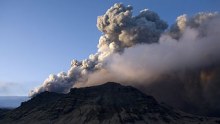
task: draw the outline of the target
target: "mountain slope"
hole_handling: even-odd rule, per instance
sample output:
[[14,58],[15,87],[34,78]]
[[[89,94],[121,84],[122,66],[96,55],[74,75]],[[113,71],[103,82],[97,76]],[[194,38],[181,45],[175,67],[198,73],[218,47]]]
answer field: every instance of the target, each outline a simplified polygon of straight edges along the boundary
[[0,108],[0,120],[4,117],[7,112],[11,111],[11,109],[4,108]]
[[82,88],[75,88],[71,89],[70,93],[66,94],[60,94],[56,93],[46,92],[40,94],[28,101],[23,103],[20,107],[9,112],[4,118],[0,119],[0,123],[9,124],[51,124],[82,124],[86,123],[103,124],[107,123],[112,124],[137,123],[142,124],[174,123],[178,123],[187,124],[192,123],[196,124],[201,123],[207,124],[208,123],[212,124],[220,122],[220,119],[200,117],[187,114],[183,113],[165,105],[160,104],[151,96],[146,95],[134,88],[129,86],[123,86],[119,84],[111,82],[102,85],[90,87]]

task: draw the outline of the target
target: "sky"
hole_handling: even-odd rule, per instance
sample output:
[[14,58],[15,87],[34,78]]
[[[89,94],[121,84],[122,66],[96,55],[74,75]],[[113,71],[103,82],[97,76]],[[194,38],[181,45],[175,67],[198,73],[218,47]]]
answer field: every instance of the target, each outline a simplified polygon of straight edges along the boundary
[[81,60],[87,58],[92,53],[96,53],[97,49],[97,45],[101,32],[96,28],[97,17],[104,14],[114,3],[122,3],[126,5],[132,5],[134,9],[134,14],[136,14],[140,11],[146,8],[158,13],[158,15],[170,25],[175,22],[177,16],[184,14],[191,15],[200,12],[209,12],[220,11],[220,1],[216,0],[165,0],[140,0],[136,1],[116,0],[108,0],[104,1],[92,0],[82,0],[78,1],[68,0],[63,1],[59,0],[0,0],[0,78],[0,96],[23,96],[28,95],[28,92],[35,87],[41,85],[42,83],[51,73],[56,74],[62,71],[66,71],[69,69],[71,60],[76,59]]

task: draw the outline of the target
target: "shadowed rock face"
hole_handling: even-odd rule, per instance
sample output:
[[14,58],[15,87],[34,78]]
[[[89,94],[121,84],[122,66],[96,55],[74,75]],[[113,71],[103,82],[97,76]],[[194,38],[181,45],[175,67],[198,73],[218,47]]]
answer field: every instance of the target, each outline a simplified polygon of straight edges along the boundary
[[11,111],[11,109],[3,108],[1,108],[0,111],[0,121],[3,117],[4,119],[5,114],[10,111]]
[[136,123],[141,123],[145,124],[150,123],[193,123],[219,123],[218,119],[214,118],[208,118],[190,115],[176,110],[168,106],[159,104],[153,97],[144,94],[138,90],[132,87],[128,86],[123,86],[117,83],[109,82],[102,85],[90,87],[82,88],[75,88],[71,89],[70,93],[66,94],[61,94],[49,92],[44,92],[36,96],[30,100],[24,103],[19,107],[9,112],[3,117],[0,119],[0,123],[9,124],[51,124],[76,124],[87,123],[102,124],[109,123],[113,124]]

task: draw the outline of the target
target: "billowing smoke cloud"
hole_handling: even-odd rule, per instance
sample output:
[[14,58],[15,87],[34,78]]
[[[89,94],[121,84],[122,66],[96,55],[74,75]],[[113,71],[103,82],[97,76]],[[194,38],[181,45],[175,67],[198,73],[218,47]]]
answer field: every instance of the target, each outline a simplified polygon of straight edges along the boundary
[[149,10],[142,10],[138,16],[132,16],[132,7],[130,6],[125,7],[124,5],[120,4],[116,4],[108,10],[103,16],[99,16],[97,22],[97,26],[99,30],[103,32],[103,34],[100,38],[98,46],[98,52],[89,56],[89,58],[82,61],[73,60],[71,63],[71,67],[67,73],[62,72],[57,75],[50,75],[49,78],[44,81],[43,85],[38,88],[34,89],[30,94],[32,96],[40,92],[47,91],[51,91],[65,93],[69,91],[76,83],[81,82],[87,82],[89,75],[95,72],[100,70],[105,69],[108,64],[106,60],[114,53],[123,53],[124,49],[133,46],[137,44],[148,43],[154,43],[158,42],[161,33],[167,28],[167,24],[159,18],[157,14]]
[[88,59],[82,61],[72,60],[70,69],[67,73],[63,72],[56,75],[51,75],[44,81],[43,85],[31,91],[30,95],[33,96],[44,91],[51,91],[65,93],[69,92],[70,88],[88,86],[104,83],[108,81],[112,81],[119,82],[126,85],[132,85],[154,96],[158,99],[188,112],[213,116],[220,115],[220,90],[220,52],[220,15],[217,13],[199,13],[192,17],[188,17],[184,15],[178,17],[175,24],[166,31],[167,25],[156,13],[149,10],[142,10],[138,16],[132,16],[132,7],[119,4],[115,4],[102,16],[98,17],[97,28],[104,33],[100,38],[97,53],[90,55]]

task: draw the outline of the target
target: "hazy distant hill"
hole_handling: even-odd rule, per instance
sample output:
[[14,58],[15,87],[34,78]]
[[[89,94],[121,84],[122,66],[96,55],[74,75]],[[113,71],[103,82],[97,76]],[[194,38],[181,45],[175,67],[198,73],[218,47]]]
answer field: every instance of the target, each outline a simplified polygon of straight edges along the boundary
[[26,96],[0,96],[0,108],[15,108],[19,106],[20,106],[21,102],[27,101],[29,98]]
[[119,84],[110,82],[102,85],[84,88],[76,88],[72,89],[70,93],[66,94],[61,94],[48,92],[44,92],[40,94],[28,101],[21,104],[21,106],[11,111],[5,116],[0,120],[0,124],[83,124],[87,123],[96,124],[123,124],[127,123],[142,124],[184,124],[211,124],[220,123],[220,119],[214,118],[201,117],[188,114],[182,112],[174,109],[166,105],[159,104],[153,97],[144,94],[138,90],[132,87],[128,86],[123,86]]

